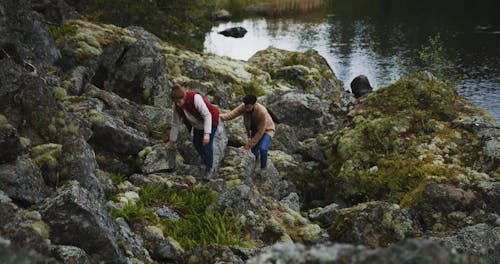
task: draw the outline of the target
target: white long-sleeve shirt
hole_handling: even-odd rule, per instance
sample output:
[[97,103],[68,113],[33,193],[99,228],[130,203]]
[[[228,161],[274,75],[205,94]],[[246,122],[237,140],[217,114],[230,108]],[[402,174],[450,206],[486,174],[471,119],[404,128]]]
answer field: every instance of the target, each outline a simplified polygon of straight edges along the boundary
[[[202,116],[203,120],[199,120],[194,116],[184,109],[183,110],[185,115],[187,119],[194,128],[201,130],[203,129],[205,134],[210,134],[212,127],[212,116],[201,95],[197,94],[194,97],[194,102],[195,108]],[[182,119],[176,110],[175,102],[173,108],[172,127],[170,131],[170,141],[177,141],[178,134],[183,125]]]

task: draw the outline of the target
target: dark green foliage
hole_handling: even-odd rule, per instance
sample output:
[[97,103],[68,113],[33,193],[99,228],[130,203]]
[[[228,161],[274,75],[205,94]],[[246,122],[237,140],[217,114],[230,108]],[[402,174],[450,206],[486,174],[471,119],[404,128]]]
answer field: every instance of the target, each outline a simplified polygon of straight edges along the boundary
[[202,187],[196,187],[178,190],[166,188],[162,186],[142,185],[139,193],[142,203],[147,206],[151,206],[166,202],[167,203],[183,210],[188,214],[200,214],[204,212],[207,207],[217,199],[217,194],[208,188]]
[[77,30],[77,27],[72,25],[65,25],[59,26],[53,25],[49,25],[49,28],[54,39],[58,44],[62,41],[64,36],[68,35],[72,35],[76,34]]
[[127,178],[128,177],[124,174],[109,172],[107,172],[107,176],[110,178],[113,183],[113,184],[117,185],[122,182],[126,180]]
[[[244,245],[242,231],[242,227],[238,225],[235,218],[225,213],[207,210],[207,208],[217,200],[217,193],[205,187],[191,187],[183,189],[174,189],[163,186],[143,185],[139,191],[140,199],[136,204],[127,204],[121,209],[111,211],[112,217],[123,217],[128,223],[132,223],[145,220],[161,225],[166,236],[170,236],[177,240],[185,249],[191,249],[206,245],[214,244],[231,245]],[[181,220],[164,219],[160,220],[153,212],[153,208],[163,205],[166,205],[180,213],[184,219]]]
[[123,27],[131,26],[133,25],[142,27],[163,39],[170,42],[198,50],[203,50],[204,35],[210,30],[212,24],[210,20],[210,16],[212,9],[211,1],[203,0],[187,0],[183,1],[167,0],[96,0],[85,3],[73,0],[67,0],[68,3],[74,5],[87,19],[117,25]]
[[123,217],[128,223],[132,223],[136,222],[140,220],[147,219],[151,221],[154,221],[158,217],[151,212],[146,210],[146,209],[142,204],[138,203],[139,204],[127,203],[122,209],[114,210],[111,211],[111,215],[115,218],[119,217]]
[[188,215],[183,221],[169,220],[169,219],[161,221],[162,226],[165,233],[174,238],[187,250],[193,249],[205,245],[215,244],[226,245],[244,245],[243,239],[241,236],[242,230],[241,226],[237,224],[234,218],[224,213],[214,212],[209,212],[202,214],[198,214]]

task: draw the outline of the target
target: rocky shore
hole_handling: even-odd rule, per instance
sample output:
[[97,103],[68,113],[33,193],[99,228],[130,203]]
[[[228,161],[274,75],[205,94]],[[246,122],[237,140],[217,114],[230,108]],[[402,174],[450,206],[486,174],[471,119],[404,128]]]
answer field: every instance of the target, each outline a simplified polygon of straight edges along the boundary
[[[88,22],[63,1],[0,1],[0,237],[0,263],[460,263],[500,263],[500,128],[489,114],[458,95],[450,86],[426,72],[408,75],[394,83],[358,98],[346,91],[325,60],[316,51],[292,52],[270,47],[243,61],[179,49],[139,27],[121,28],[113,25]],[[247,140],[241,120],[223,123],[216,135],[215,148],[217,180],[201,181],[200,161],[185,130],[175,150],[165,150],[172,114],[169,92],[174,83],[199,91],[225,112],[239,104],[245,94],[258,94],[260,102],[268,108],[277,126],[277,131],[270,146],[270,167],[263,172],[256,168],[254,157],[239,150]]]

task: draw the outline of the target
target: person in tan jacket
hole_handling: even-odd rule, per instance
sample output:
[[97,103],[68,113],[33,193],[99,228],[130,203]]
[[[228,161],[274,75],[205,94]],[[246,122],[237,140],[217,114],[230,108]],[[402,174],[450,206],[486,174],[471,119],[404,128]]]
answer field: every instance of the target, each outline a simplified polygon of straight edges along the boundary
[[260,159],[260,163],[261,169],[265,169],[267,165],[268,147],[275,132],[275,125],[270,115],[265,107],[258,103],[255,95],[248,95],[243,99],[243,103],[228,113],[220,115],[221,119],[225,121],[231,120],[241,115],[244,117],[244,125],[250,138],[250,142],[243,147],[243,152],[247,153],[251,150],[257,159]]

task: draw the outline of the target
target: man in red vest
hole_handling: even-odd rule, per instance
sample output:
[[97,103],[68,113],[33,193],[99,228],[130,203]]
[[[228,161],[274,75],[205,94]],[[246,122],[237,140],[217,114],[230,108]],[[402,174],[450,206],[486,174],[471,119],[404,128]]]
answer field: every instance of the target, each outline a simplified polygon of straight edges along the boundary
[[211,177],[213,162],[213,148],[214,138],[219,122],[219,109],[198,93],[194,91],[185,91],[181,85],[177,84],[172,88],[171,97],[174,103],[173,108],[174,108],[173,115],[172,128],[170,132],[170,137],[169,141],[166,145],[167,149],[173,147],[176,143],[179,131],[184,123],[189,131],[193,130],[193,143],[201,158],[206,167],[204,177]]

